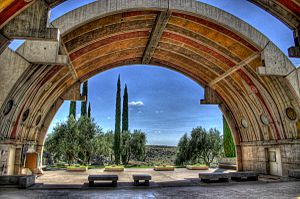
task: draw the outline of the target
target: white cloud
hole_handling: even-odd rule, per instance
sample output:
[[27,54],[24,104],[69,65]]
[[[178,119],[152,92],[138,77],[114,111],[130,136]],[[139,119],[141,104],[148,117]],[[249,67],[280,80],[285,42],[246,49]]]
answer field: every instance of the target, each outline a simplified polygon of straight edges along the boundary
[[161,110],[156,110],[155,113],[158,114],[163,113],[163,111]]
[[136,106],[137,107],[144,106],[144,103],[141,101],[132,101],[128,103],[130,107],[131,106]]
[[110,120],[112,118],[108,116],[107,119]]

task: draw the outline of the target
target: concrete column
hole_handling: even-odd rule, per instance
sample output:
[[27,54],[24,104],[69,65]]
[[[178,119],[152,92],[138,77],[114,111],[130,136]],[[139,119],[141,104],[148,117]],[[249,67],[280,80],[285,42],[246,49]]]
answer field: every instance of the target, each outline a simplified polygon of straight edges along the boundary
[[41,145],[36,145],[36,151],[38,156],[37,159],[36,166],[37,164],[36,174],[43,174],[42,165],[43,167],[43,147],[45,146]]
[[235,145],[236,151],[236,155],[237,167],[237,171],[243,171],[242,155],[242,150],[240,145]]
[[23,161],[22,154],[22,148],[23,147],[20,146],[16,147],[15,155],[14,170],[14,175],[18,175],[21,174],[23,166],[23,162],[22,159]]
[[236,149],[236,157],[237,171],[243,171],[244,167],[243,166],[243,160],[242,149],[240,143],[240,133],[236,124],[236,122],[231,111],[223,104],[220,104],[219,106],[227,122],[231,132]]

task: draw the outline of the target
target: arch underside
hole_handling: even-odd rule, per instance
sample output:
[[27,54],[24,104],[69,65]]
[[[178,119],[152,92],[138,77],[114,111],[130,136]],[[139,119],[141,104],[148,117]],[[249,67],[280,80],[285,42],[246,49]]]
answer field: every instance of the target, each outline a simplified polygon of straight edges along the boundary
[[[166,67],[179,72],[191,78],[204,88],[211,87],[221,100],[221,110],[230,116],[230,123],[236,146],[242,146],[246,144],[267,142],[278,143],[288,140],[300,138],[297,127],[297,120],[289,120],[286,115],[286,109],[291,106],[299,116],[299,106],[284,82],[284,77],[278,76],[261,76],[257,74],[257,68],[264,65],[261,56],[244,65],[211,86],[212,82],[254,54],[263,51],[263,46],[225,25],[193,13],[173,11],[166,25],[148,64]],[[69,67],[60,65],[31,64],[14,86],[5,102],[13,98],[15,106],[8,115],[0,114],[0,138],[10,143],[30,143],[42,146],[51,120],[61,103],[65,92],[76,83],[85,81],[89,78],[106,70],[123,65],[142,64],[143,57],[151,36],[152,31],[156,25],[156,19],[161,11],[156,9],[144,9],[140,8],[114,12],[85,21],[66,31],[61,36],[61,41],[77,76],[75,80]],[[31,111],[27,120],[22,121],[23,114],[27,109]],[[267,118],[267,123],[262,122],[262,118]],[[41,115],[41,122],[37,122]]]
[[[261,50],[235,33],[221,26],[200,18],[180,13],[173,13],[163,33],[156,50],[149,64],[168,67],[190,77],[204,87],[243,60]],[[133,11],[104,17],[85,24],[63,36],[62,40],[66,48],[80,82],[84,81],[96,74],[114,67],[132,64],[140,64],[152,29],[158,12],[154,11]],[[262,65],[260,57],[241,69],[217,83],[214,88],[228,108],[234,113],[240,134],[239,142],[285,139],[298,136],[287,133],[291,131],[295,132],[294,126],[281,119],[285,117],[285,108],[292,105],[286,97],[285,91],[277,77],[261,77],[256,74],[256,68]],[[19,95],[25,102],[17,102],[25,107],[17,107],[22,110],[35,104],[35,111],[32,110],[32,121],[28,120],[29,126],[39,114],[36,113],[47,111],[61,94],[75,82],[69,72],[67,67],[61,66],[32,65],[29,74],[30,80],[24,79],[24,86],[28,86],[25,94],[17,90],[11,95]],[[8,137],[12,139],[16,138],[35,141],[36,133],[31,133],[5,125],[4,129],[13,129]],[[261,123],[260,115],[265,115],[271,123],[267,126]],[[241,123],[242,118],[248,121],[249,128],[242,128]],[[12,120],[21,120],[21,113],[17,118]],[[28,99],[23,98],[27,93]],[[24,135],[17,134],[24,131]],[[44,89],[50,85],[50,89]],[[29,127],[27,131],[33,131]]]
[[[299,25],[300,19],[300,3],[295,0],[247,0],[252,3],[255,4],[276,17],[292,29],[296,29]],[[20,12],[25,9],[32,4],[35,0],[30,1],[20,0],[4,0],[0,4],[0,27],[1,27]],[[66,0],[45,0],[46,3],[51,7],[57,6]]]

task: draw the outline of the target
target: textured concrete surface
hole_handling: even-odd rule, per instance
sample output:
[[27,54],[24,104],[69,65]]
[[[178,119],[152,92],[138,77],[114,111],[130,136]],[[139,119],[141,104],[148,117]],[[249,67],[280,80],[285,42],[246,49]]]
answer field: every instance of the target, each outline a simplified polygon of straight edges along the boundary
[[37,198],[49,199],[58,198],[131,198],[206,198],[235,198],[239,199],[243,198],[254,199],[269,198],[283,199],[287,198],[290,199],[300,197],[300,181],[295,182],[267,183],[238,183],[230,185],[218,184],[219,185],[214,184],[206,186],[180,187],[150,188],[132,188],[128,189],[112,188],[107,188],[95,190],[29,190],[7,189],[0,189],[0,199],[15,198],[28,198],[32,199]]
[[[90,169],[86,172],[69,172],[65,170],[49,171],[44,171],[44,175],[37,178],[37,183],[52,184],[77,184],[81,185],[88,182],[88,175],[105,174],[115,174],[119,176],[119,182],[133,182],[132,175],[135,174],[148,174],[152,176],[152,182],[159,183],[168,184],[168,182],[177,182],[181,181],[183,183],[187,185],[192,184],[195,179],[197,180],[199,171],[195,170],[188,170],[184,168],[177,168],[173,171],[154,171],[153,168],[139,169],[129,168],[122,172],[105,172],[104,169]],[[234,170],[211,169],[207,171],[200,171],[203,172],[210,172],[219,171],[230,172]]]

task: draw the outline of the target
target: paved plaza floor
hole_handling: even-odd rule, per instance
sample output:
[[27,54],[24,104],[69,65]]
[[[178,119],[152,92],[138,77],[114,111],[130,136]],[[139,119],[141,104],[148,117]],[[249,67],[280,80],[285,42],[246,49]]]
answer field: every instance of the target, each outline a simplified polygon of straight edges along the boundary
[[82,185],[88,182],[88,175],[103,174],[115,174],[119,176],[118,185],[123,186],[127,184],[131,186],[133,181],[132,176],[134,174],[148,174],[152,176],[152,186],[156,185],[173,184],[190,185],[199,181],[198,174],[200,172],[214,172],[218,171],[223,172],[231,172],[234,170],[211,169],[207,171],[192,170],[188,170],[184,168],[177,168],[173,171],[154,171],[153,168],[128,168],[123,172],[108,172],[103,169],[90,169],[86,172],[70,172],[63,170],[49,171],[45,171],[43,175],[37,178],[37,183],[42,183],[52,185],[50,184]]
[[[250,181],[234,182],[234,181],[218,183],[201,183],[197,175],[200,171],[187,170],[182,168],[174,171],[153,171],[153,169],[127,169],[123,172],[104,172],[103,169],[92,169],[85,172],[68,172],[64,170],[54,171],[47,171],[37,179],[37,185],[24,190],[13,188],[4,188],[0,189],[0,199],[15,198],[43,198],[47,199],[58,198],[148,198],[240,198],[238,199],[247,198],[295,198],[300,197],[300,182],[294,179],[284,178],[280,178],[272,176],[260,176],[258,181]],[[98,186],[89,189],[87,178],[89,174],[104,174],[102,173],[117,174],[119,175],[118,187]],[[139,174],[143,173],[152,175],[152,181],[149,187],[134,187],[132,183],[132,174]],[[213,172],[217,170],[212,169],[206,172]],[[222,172],[229,172],[228,169]]]

